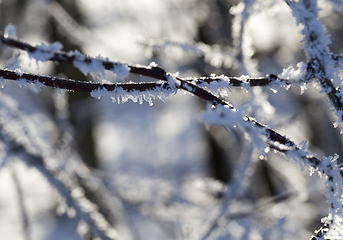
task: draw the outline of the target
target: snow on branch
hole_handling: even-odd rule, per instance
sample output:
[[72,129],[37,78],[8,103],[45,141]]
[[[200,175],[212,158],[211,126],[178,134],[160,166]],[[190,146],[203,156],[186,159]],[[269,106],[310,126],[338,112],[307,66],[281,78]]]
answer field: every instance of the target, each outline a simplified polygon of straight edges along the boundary
[[107,60],[100,57],[96,58],[92,58],[82,54],[77,50],[66,53],[67,52],[60,51],[63,47],[61,43],[57,42],[50,45],[44,43],[40,45],[33,46],[25,42],[10,38],[7,34],[1,36],[1,41],[5,44],[9,46],[17,48],[22,50],[27,51],[30,57],[43,62],[47,61],[64,62],[71,63],[86,75],[87,74],[92,72],[93,73],[102,74],[105,69],[113,72],[120,78],[125,78],[129,73],[128,67],[124,64],[117,62],[111,62]]
[[[65,62],[74,64],[77,67],[84,73],[94,72],[100,74],[105,70],[110,70],[115,72],[119,77],[124,78],[130,73],[145,76],[164,81],[168,81],[167,77],[168,73],[162,68],[153,63],[148,66],[137,65],[133,65],[125,63],[113,62],[103,58],[94,58],[84,55],[77,51],[68,52],[68,53],[61,51],[55,45],[59,44],[53,44],[48,48],[46,44],[37,46],[33,46],[25,42],[12,38],[5,34],[6,35],[0,35],[0,40],[7,46],[27,51],[31,57],[38,56],[39,58],[41,54],[50,57],[36,59],[38,60],[43,61]],[[251,78],[248,76],[237,77],[217,76],[214,75],[209,77],[191,78],[185,79],[183,80],[191,81],[196,85],[204,83],[211,85],[221,84],[217,87],[225,86],[226,88],[235,87],[243,87],[248,89],[255,86],[271,86],[275,87],[279,85],[281,86],[288,87],[293,84],[297,86],[297,83],[306,83],[310,81],[313,76],[313,63],[309,62],[306,69],[301,69],[307,72],[306,76],[295,79],[296,75],[282,74],[279,77],[273,74],[258,78]],[[122,67],[128,68],[128,72],[115,70]]]
[[251,87],[262,86],[266,86],[270,88],[275,93],[279,87],[283,87],[288,90],[291,86],[295,86],[299,87],[303,91],[306,87],[306,83],[312,81],[314,74],[313,66],[312,62],[306,63],[308,64],[300,63],[298,65],[298,69],[294,69],[292,66],[286,69],[280,74],[278,76],[274,74],[270,74],[265,77],[252,78],[248,76],[243,75],[239,77],[229,77],[222,75],[220,76],[212,75],[209,77],[204,77],[186,78],[186,80],[191,82],[200,87],[205,87],[212,92],[216,93],[217,92],[224,89],[229,89],[232,87],[239,87],[244,88],[249,91]]
[[122,102],[124,102],[128,99],[142,103],[143,99],[149,102],[151,102],[150,96],[154,97],[156,96],[165,101],[166,97],[166,94],[173,94],[174,92],[170,86],[169,83],[161,81],[148,83],[115,83],[111,84],[103,83],[97,83],[58,78],[47,76],[24,73],[18,70],[14,71],[0,69],[0,76],[4,79],[19,81],[22,86],[27,82],[26,86],[31,86],[31,84],[35,84],[39,89],[42,85],[71,91],[90,92],[93,97],[99,98],[108,95],[114,100],[121,101],[117,98],[122,98]]
[[[209,108],[201,115],[206,124],[223,126],[225,128],[238,126],[243,128],[250,138],[252,143],[256,145],[257,149],[263,149],[265,142],[261,137],[261,133],[263,133],[267,136],[269,148],[282,152],[290,159],[292,159],[301,165],[302,167],[307,166],[311,168],[312,172],[317,171],[320,175],[324,175],[326,180],[326,192],[327,202],[330,207],[329,210],[329,216],[323,220],[327,227],[328,227],[325,236],[333,236],[334,239],[338,239],[336,235],[343,236],[343,230],[340,226],[343,222],[342,213],[343,211],[341,194],[343,189],[343,170],[337,163],[338,156],[337,154],[333,157],[324,157],[320,159],[316,157],[307,151],[307,143],[304,143],[297,145],[290,140],[258,122],[254,119],[245,115],[243,110],[230,109],[224,106],[218,106],[215,108]],[[250,123],[254,123],[259,129],[252,128]],[[206,233],[206,237],[211,232],[212,228]]]

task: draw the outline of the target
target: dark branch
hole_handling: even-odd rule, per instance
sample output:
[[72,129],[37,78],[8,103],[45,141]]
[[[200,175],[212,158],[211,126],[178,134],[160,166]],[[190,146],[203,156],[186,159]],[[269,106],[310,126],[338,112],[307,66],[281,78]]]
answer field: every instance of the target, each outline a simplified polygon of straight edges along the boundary
[[113,91],[121,87],[124,91],[130,92],[135,91],[141,91],[153,90],[159,87],[166,89],[170,88],[168,82],[161,82],[139,83],[116,83],[110,84],[96,83],[80,81],[71,80],[59,78],[53,78],[48,76],[44,76],[25,73],[18,73],[13,71],[0,69],[0,77],[10,80],[17,80],[24,79],[28,82],[33,83],[41,83],[46,86],[63,89],[71,91],[91,92],[95,90],[104,89],[108,91]]
[[[341,88],[336,88],[331,80],[326,77],[326,69],[322,62],[318,60],[318,65],[317,76],[324,90],[335,109],[337,111],[343,111],[343,101],[341,97],[342,93],[340,89]],[[343,120],[343,114],[340,119]]]
[[[240,78],[236,77],[226,77],[230,82],[230,86],[235,87],[243,87],[244,84],[248,84],[250,87],[261,86],[267,86],[274,82],[279,81],[283,82],[287,85],[291,85],[291,82],[288,80],[279,78],[275,75],[273,74],[269,74],[271,75],[267,75],[267,77],[254,78],[250,78],[246,80],[246,82],[242,81]],[[187,81],[193,81],[197,84],[200,84],[205,83],[209,84],[212,82],[218,82],[222,81],[223,77],[217,76],[215,77],[206,77],[194,78]]]
[[[125,64],[129,67],[131,73],[149,77],[162,80],[167,81],[166,77],[166,73],[163,69],[158,67],[129,65]],[[43,52],[50,53],[52,52],[42,50],[38,50],[38,48],[31,45],[25,42],[7,37],[1,34],[0,37],[1,41],[8,46],[26,51],[30,53],[33,53],[37,51],[41,51]],[[48,60],[56,62],[60,62],[73,63],[76,58],[76,56],[74,52],[67,53],[62,51],[58,51],[53,54]],[[114,70],[118,66],[123,65],[123,63],[104,60],[97,60],[102,62],[104,69],[109,70]],[[83,60],[85,64],[86,63],[90,63],[95,59],[86,55]]]

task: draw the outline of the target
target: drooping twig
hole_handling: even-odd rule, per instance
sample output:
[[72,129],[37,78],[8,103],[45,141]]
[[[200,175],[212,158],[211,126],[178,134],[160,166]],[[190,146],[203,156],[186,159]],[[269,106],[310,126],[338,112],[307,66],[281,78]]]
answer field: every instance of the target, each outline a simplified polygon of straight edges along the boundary
[[[24,146],[11,136],[11,134],[5,130],[5,128],[1,122],[0,125],[0,138],[9,148],[10,153],[15,155],[22,159],[27,166],[36,168],[46,179],[52,187],[54,187],[57,191],[65,200],[68,206],[73,208],[76,212],[76,216],[81,220],[87,223],[90,228],[92,233],[100,237],[100,239],[108,240],[119,239],[119,237],[115,236],[116,232],[108,227],[108,224],[100,214],[96,212],[92,209],[87,209],[90,205],[87,199],[81,196],[79,197],[74,197],[71,191],[76,189],[72,182],[64,176],[60,180],[56,175],[60,174],[59,173],[47,167],[42,156],[36,155],[29,152]],[[107,234],[110,229],[111,233],[111,236]]]
[[[341,57],[332,54],[329,48],[331,41],[325,26],[321,22],[318,15],[319,9],[317,5],[317,1],[307,0],[296,1],[294,0],[284,0],[291,9],[298,24],[302,23],[303,27],[302,31],[304,45],[303,49],[308,61],[313,63],[314,76],[319,80],[323,91],[327,96],[336,113],[338,120],[334,125],[336,126],[343,121],[343,101],[341,89],[342,80],[339,75],[339,68],[335,68],[341,64]],[[328,239],[337,238],[336,236],[342,236],[343,232],[340,228],[342,223],[342,198],[340,194],[342,190],[342,169],[338,166],[336,162],[338,155],[333,156],[335,157],[323,158],[320,164],[321,170],[327,175],[326,184],[327,197],[330,207],[328,211],[329,215],[327,219],[323,220],[324,227],[317,231],[311,239]],[[334,233],[334,238],[331,234]]]
[[12,165],[10,168],[11,174],[12,179],[16,190],[17,191],[19,207],[22,222],[23,234],[23,239],[28,240],[32,239],[31,238],[30,229],[30,224],[29,219],[27,214],[27,210],[24,201],[24,196],[23,191],[16,172]]
[[[116,83],[110,84],[94,83],[77,81],[58,78],[54,78],[43,76],[18,72],[7,70],[0,70],[0,76],[6,79],[13,80],[17,80],[24,79],[29,82],[34,83],[38,82],[44,85],[57,88],[64,89],[72,91],[76,91],[91,92],[98,89],[105,89],[108,91],[114,91],[119,88],[122,88],[123,90],[128,92],[133,91],[141,91],[152,90],[158,87],[164,88],[166,89],[170,88],[169,83]],[[176,78],[180,81],[180,88],[193,94],[205,100],[210,102],[215,105],[221,104],[222,105],[228,105],[230,108],[235,109],[230,104],[223,100],[217,97],[205,90],[191,83],[180,78]],[[247,116],[246,120],[252,122],[257,126],[261,128],[265,128],[267,134],[268,134],[272,141],[276,141],[286,145],[293,146],[294,144],[286,138],[253,119]]]

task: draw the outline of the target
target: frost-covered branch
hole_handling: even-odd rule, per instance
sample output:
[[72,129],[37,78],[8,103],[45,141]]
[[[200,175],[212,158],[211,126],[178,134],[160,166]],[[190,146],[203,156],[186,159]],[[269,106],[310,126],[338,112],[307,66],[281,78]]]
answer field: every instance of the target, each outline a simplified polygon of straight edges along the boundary
[[58,78],[47,76],[24,73],[18,70],[14,71],[8,70],[4,70],[0,69],[0,75],[3,79],[21,81],[19,80],[24,80],[30,83],[36,84],[38,88],[42,85],[71,91],[90,92],[102,89],[109,91],[115,91],[120,88],[124,91],[128,92],[135,91],[145,91],[152,90],[158,88],[166,89],[170,88],[168,83],[163,82],[141,83],[112,83],[114,84],[99,83],[80,81],[74,81],[76,80]]
[[339,74],[339,70],[335,68],[336,62],[333,58],[328,46],[331,42],[327,32],[326,27],[322,24],[318,18],[318,12],[317,1],[305,0],[300,1],[286,0],[286,2],[293,11],[293,14],[298,24],[302,23],[304,27],[302,30],[304,46],[303,49],[308,61],[315,63],[315,75],[318,79],[324,91],[328,97],[338,116],[338,120],[337,124],[343,120],[343,100],[340,85],[342,81],[338,74]]
[[[44,44],[37,46],[33,46],[27,43],[10,37],[6,35],[0,35],[1,42],[9,46],[26,51],[30,57],[35,59],[38,61],[44,61],[65,62],[74,64],[77,67],[85,74],[92,72],[102,74],[104,70],[109,70],[114,72],[121,78],[125,78],[129,73],[149,77],[160,80],[168,81],[167,76],[167,72],[162,68],[154,64],[148,66],[134,65],[123,63],[110,61],[104,58],[94,58],[84,55],[77,51],[66,52],[60,51],[61,47],[57,42],[49,46]],[[307,65],[307,73],[305,77],[296,80],[296,82],[292,79],[279,77],[273,74],[267,75],[266,77],[252,78],[248,76],[237,77],[217,76],[203,77],[183,79],[198,84],[207,83],[205,84],[218,83],[226,88],[235,87],[269,86],[275,84],[279,84],[289,86],[293,84],[309,82],[313,76],[313,63],[309,62]]]
[[[149,66],[137,66],[109,61],[102,59],[96,59],[83,55],[78,52],[71,52],[67,53],[55,50],[50,47],[34,47],[24,42],[4,36],[1,36],[1,41],[7,45],[27,51],[33,57],[43,61],[48,61],[69,62],[82,69],[84,73],[93,72],[102,73],[104,69],[111,70],[118,74],[116,67],[128,69],[129,73],[136,74],[162,80],[161,82],[147,83],[112,83],[112,84],[84,82],[23,73],[19,71],[0,70],[0,76],[5,79],[16,80],[23,80],[40,85],[42,84],[51,87],[73,91],[78,91],[91,92],[92,96],[99,97],[114,94],[113,99],[121,97],[123,102],[129,99],[142,102],[142,97],[146,100],[155,96],[159,97],[163,100],[169,95],[175,93],[177,89],[181,89],[191,93],[206,101],[210,102],[214,106],[223,105],[229,110],[235,112],[236,110],[230,103],[221,99],[205,89],[197,85],[210,82],[216,82],[220,79],[220,83],[227,83],[226,87],[230,87],[232,79],[232,86],[249,87],[249,82],[254,86],[268,85],[279,81],[285,85],[290,85],[290,80],[280,78],[275,75],[270,75],[265,78],[251,78],[247,77],[237,78],[228,78],[223,76],[215,77],[184,79],[168,73],[162,68],[152,64]],[[298,150],[295,143],[253,118],[243,114],[238,117],[244,120],[242,121],[248,124],[247,128],[251,128],[251,124],[256,127],[266,135],[268,139],[268,143],[273,148],[273,143],[278,143]],[[315,166],[321,161],[318,158],[302,156]],[[309,70],[304,81],[308,81],[312,75]],[[312,64],[308,64],[306,69],[312,69]],[[141,96],[141,92],[147,92],[148,96],[145,95]],[[227,112],[225,109],[225,113],[219,114],[224,117]],[[119,71],[121,76],[124,76],[123,71]]]
[[59,43],[55,43],[50,45],[42,44],[38,46],[33,46],[29,44],[19,40],[11,38],[6,35],[1,34],[0,38],[3,43],[11,47],[27,51],[30,57],[35,59],[38,61],[44,61],[64,62],[71,63],[78,68],[85,74],[92,72],[102,74],[105,70],[109,70],[114,72],[117,76],[121,78],[125,78],[129,73],[142,75],[153,78],[162,80],[167,81],[164,70],[155,66],[148,66],[150,67],[129,65],[122,63],[118,62],[114,62],[99,57],[97,58],[92,58],[88,56],[84,55],[77,51],[66,52],[60,51],[63,46]]

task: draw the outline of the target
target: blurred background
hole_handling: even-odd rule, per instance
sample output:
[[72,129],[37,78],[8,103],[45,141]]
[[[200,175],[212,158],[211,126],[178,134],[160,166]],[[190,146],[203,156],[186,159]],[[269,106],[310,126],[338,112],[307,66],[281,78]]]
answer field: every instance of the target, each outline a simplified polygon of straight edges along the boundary
[[[212,239],[277,239],[309,238],[315,229],[321,228],[320,219],[326,215],[324,180],[315,174],[310,177],[306,168],[302,172],[302,167],[277,153],[251,150],[252,146],[242,128],[227,129],[204,125],[199,116],[206,107],[206,103],[187,93],[179,92],[165,102],[155,99],[152,105],[129,102],[122,104],[113,103],[110,98],[94,99],[87,93],[69,92],[43,87],[39,90],[24,88],[5,80],[5,87],[0,90],[0,121],[12,135],[24,142],[30,151],[41,154],[46,161],[71,175],[84,190],[84,195],[95,204],[97,209],[114,228],[123,239],[201,239],[203,227],[214,210],[222,204],[226,191],[231,188],[235,178],[241,178],[239,189],[231,196],[225,221],[210,233]],[[302,50],[300,28],[296,23],[289,8],[283,1],[177,0],[110,1],[70,0],[51,1],[43,0],[0,0],[0,31],[4,32],[9,23],[17,27],[17,37],[33,45],[58,41],[62,43],[65,51],[77,50],[93,57],[102,56],[114,61],[145,65],[155,62],[169,72],[184,77],[208,76],[212,74],[231,76],[249,75],[256,77],[268,74],[279,74],[290,65],[296,67],[298,62],[307,62]],[[36,169],[26,167],[15,154],[7,157],[5,144],[1,143],[0,204],[0,239],[90,239],[94,237],[62,203],[58,195]],[[279,89],[276,94],[267,87],[257,87],[248,92],[244,89],[231,89],[225,98],[238,108],[247,106],[249,114],[297,143],[308,141],[311,151],[319,156],[342,155],[342,138],[332,124],[336,120],[324,96],[316,86],[309,85],[302,95],[299,88]],[[0,68],[21,69],[27,72],[83,81],[121,82],[114,74],[84,76],[78,69],[69,64],[43,63],[29,58],[27,54],[0,43]],[[332,40],[331,49],[336,55],[342,52],[342,8],[338,1],[319,1],[321,21],[325,24]],[[130,75],[125,81],[155,81],[144,77]],[[252,159],[244,170],[239,170],[244,157]]]

